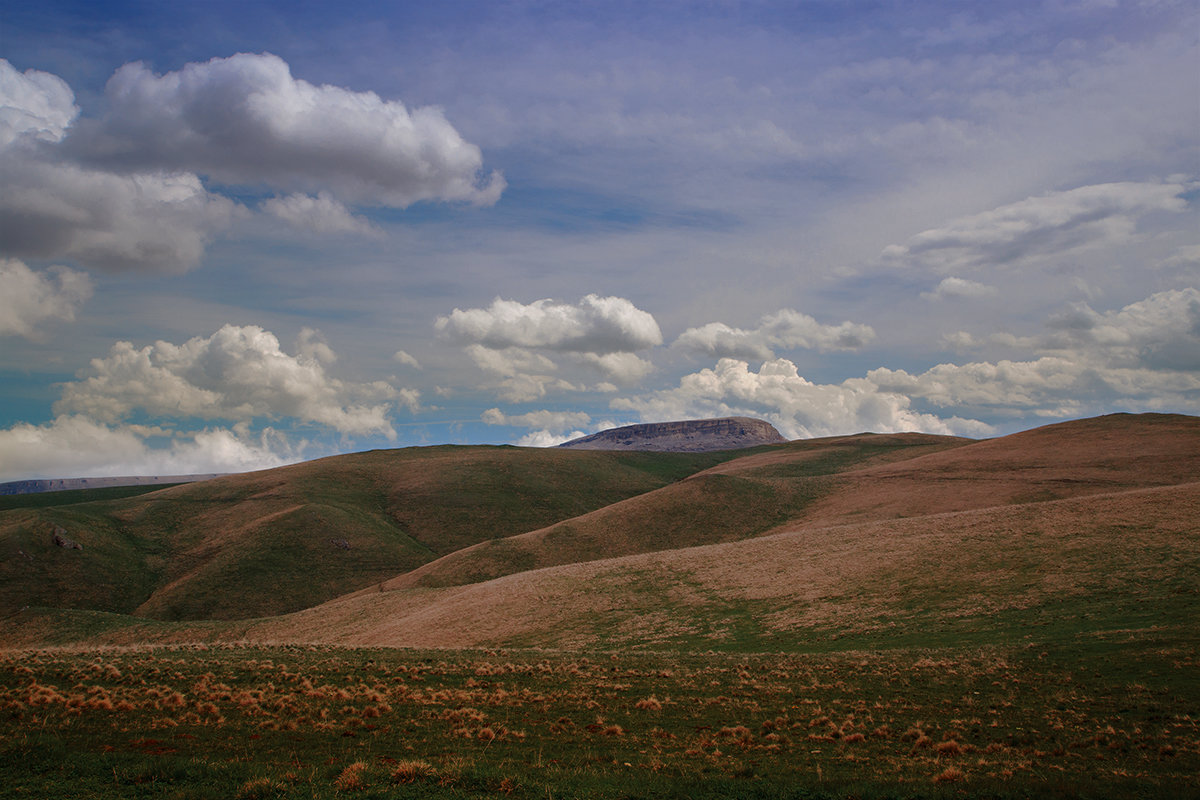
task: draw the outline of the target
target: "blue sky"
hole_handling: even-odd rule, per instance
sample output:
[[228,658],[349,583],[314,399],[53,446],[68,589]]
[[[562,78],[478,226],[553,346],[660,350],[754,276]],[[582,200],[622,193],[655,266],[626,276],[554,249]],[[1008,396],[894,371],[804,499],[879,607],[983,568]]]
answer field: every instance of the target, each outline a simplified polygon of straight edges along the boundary
[[767,2],[560,3],[0,3],[0,474],[0,480],[114,474],[237,471],[358,449],[444,443],[549,444],[615,424],[736,414],[767,418],[790,438],[904,429],[983,437],[1111,411],[1200,412],[1200,60],[1192,2],[1068,2],[1002,4]]

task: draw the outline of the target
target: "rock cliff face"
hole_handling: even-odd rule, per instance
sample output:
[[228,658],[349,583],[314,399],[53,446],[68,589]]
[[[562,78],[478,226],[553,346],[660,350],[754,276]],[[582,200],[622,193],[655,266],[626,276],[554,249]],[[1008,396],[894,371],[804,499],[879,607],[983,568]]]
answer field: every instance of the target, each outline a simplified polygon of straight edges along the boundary
[[722,418],[632,425],[604,431],[564,443],[559,447],[579,449],[632,450],[667,452],[701,452],[744,448],[767,444],[775,444],[787,441],[772,425],[762,420],[744,417]]

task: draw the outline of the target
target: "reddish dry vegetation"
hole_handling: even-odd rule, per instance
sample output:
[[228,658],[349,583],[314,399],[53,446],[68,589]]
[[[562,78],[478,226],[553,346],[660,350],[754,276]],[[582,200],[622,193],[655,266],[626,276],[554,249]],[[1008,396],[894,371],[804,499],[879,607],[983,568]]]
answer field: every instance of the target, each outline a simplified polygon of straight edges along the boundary
[[321,796],[416,783],[457,796],[495,793],[503,783],[530,796],[557,795],[556,781],[587,774],[603,782],[634,771],[650,786],[753,775],[757,785],[802,785],[817,776],[829,786],[868,779],[883,785],[933,786],[944,783],[1037,791],[1051,778],[1058,787],[1130,786],[1172,797],[1200,770],[1200,726],[1187,676],[1200,667],[1193,650],[1158,643],[1124,643],[1107,653],[1156,678],[1145,684],[1124,683],[1122,677],[1038,647],[968,653],[668,657],[650,654],[617,654],[593,660],[576,654],[413,652],[237,648],[86,652],[27,652],[0,660],[0,746],[11,757],[34,745],[31,730],[61,738],[81,760],[89,753],[137,754],[182,761],[245,759],[252,741],[256,776],[237,780],[240,796],[268,796],[274,790]]

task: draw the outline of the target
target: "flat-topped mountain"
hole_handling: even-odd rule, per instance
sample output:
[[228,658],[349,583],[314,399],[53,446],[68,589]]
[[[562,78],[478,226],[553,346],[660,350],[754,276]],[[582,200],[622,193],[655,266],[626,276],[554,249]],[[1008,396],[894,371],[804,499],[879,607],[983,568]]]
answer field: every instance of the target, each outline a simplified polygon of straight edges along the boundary
[[739,449],[769,444],[781,444],[787,441],[771,424],[759,419],[744,417],[721,418],[631,425],[607,430],[563,443],[559,447],[577,449],[655,451],[660,452],[704,452]]

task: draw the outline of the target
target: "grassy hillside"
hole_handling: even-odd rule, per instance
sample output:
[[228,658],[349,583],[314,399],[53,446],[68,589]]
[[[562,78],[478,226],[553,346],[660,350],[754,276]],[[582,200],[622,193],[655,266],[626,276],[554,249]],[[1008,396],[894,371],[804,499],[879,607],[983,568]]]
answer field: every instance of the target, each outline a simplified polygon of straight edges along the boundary
[[1171,485],[1200,477],[1200,419],[1175,415],[1114,416],[1059,424],[994,440],[978,441],[917,434],[861,435],[802,441],[729,460],[672,485],[530,533],[485,543],[446,556],[385,584],[390,589],[462,585],[543,567],[733,541],[796,528],[892,519],[1044,501],[1119,490]]
[[526,534],[485,542],[442,558],[387,583],[386,588],[461,585],[538,568],[750,538],[778,528],[799,517],[813,503],[837,488],[834,476],[867,466],[905,460],[966,445],[972,440],[917,434],[874,435],[870,434],[793,442],[740,456],[662,488]]
[[[1132,613],[1131,594],[1102,595],[1135,571],[1165,595],[1139,599],[1145,608],[1172,609],[1171,598],[1193,599],[1196,591],[1194,482],[1200,479],[1200,419],[1168,415],[1113,415],[980,442],[915,434],[840,436],[743,452],[696,455],[450,447],[364,453],[174,488],[124,500],[5,512],[0,524],[11,557],[0,564],[0,596],[9,612],[28,606],[114,612],[164,620],[247,619],[309,609],[280,621],[199,629],[201,635],[425,646],[546,645],[793,648],[854,633],[868,620],[899,642],[914,629],[924,635],[953,619],[984,619],[983,631],[1032,624],[1029,616],[1013,613],[1066,601]],[[1056,599],[1030,594],[1036,577],[1061,573],[1059,581],[1077,588]],[[49,544],[55,525],[85,547],[74,551]],[[1136,552],[1123,552],[1130,536],[1139,537]],[[847,574],[850,564],[879,567]],[[1081,562],[1079,551],[1104,556]]]
[[[731,457],[727,454],[656,454],[529,450],[501,447],[436,447],[352,454],[278,469],[174,487],[130,498],[0,511],[0,614],[33,605],[100,610],[171,619],[256,617],[304,608],[410,570],[462,547],[539,528],[662,486]],[[84,549],[57,548],[51,540],[58,529]]]
[[[175,520],[176,533],[218,546],[208,559],[259,593],[272,591],[248,565],[272,532],[363,526],[383,515],[431,559],[409,577],[378,583],[295,613],[257,619],[168,621],[74,608],[27,607],[3,619],[0,646],[48,649],[0,652],[0,758],[10,767],[0,797],[84,795],[99,797],[478,797],[713,798],[1195,797],[1200,740],[1200,419],[1150,414],[1079,421],[985,442],[905,435],[841,437],[698,461],[537,462],[540,451],[469,449],[400,454],[407,466],[377,481],[384,453],[244,477],[241,481],[106,506],[54,508],[57,519],[93,524],[108,537],[106,569],[121,570],[128,552],[149,562],[145,541],[123,535],[146,519]],[[538,525],[536,493],[595,491],[586,502],[555,497],[557,520]],[[488,508],[487,534],[530,527],[502,540],[471,532],[471,507]],[[241,533],[206,539],[195,520],[223,521]],[[65,570],[86,550],[42,553]],[[137,593],[112,577],[105,591],[112,596]],[[322,566],[303,562],[314,581]]]

